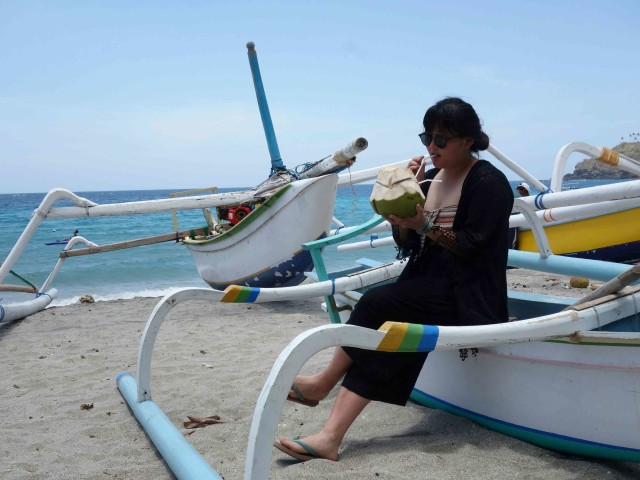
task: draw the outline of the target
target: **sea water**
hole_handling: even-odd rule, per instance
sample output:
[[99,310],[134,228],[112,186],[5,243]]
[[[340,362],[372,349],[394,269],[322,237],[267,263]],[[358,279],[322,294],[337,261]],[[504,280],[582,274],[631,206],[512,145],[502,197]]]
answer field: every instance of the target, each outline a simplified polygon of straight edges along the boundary
[[[162,296],[173,289],[181,287],[208,287],[200,277],[185,245],[172,241],[116,251],[67,258],[51,286],[58,289],[58,297],[52,305],[64,305],[77,302],[80,296],[89,294],[96,300],[126,299],[143,296],[151,297]],[[52,220],[46,220],[41,224],[12,270],[37,286],[42,285],[54,267],[65,245],[45,245],[52,242],[70,237],[77,228],[80,236],[101,245],[174,232],[174,216],[169,212],[156,214]],[[5,259],[27,225],[33,213],[44,197],[45,193],[24,193],[20,194],[0,194],[0,262]],[[373,184],[358,184],[338,188],[333,216],[347,226],[359,225],[375,215],[368,201]],[[396,249],[392,246],[338,253],[333,245],[325,250],[325,259],[329,270],[350,267],[360,257],[381,261],[392,261],[395,257]],[[98,204],[107,204],[169,198],[170,194],[179,190],[145,190],[137,191],[74,192]],[[176,217],[178,229],[183,230],[206,225],[202,212],[198,210],[179,212]],[[2,303],[25,300],[24,295],[0,291]],[[589,181],[578,181],[571,184],[579,188],[607,182]],[[20,280],[10,275],[2,283],[22,284]],[[218,192],[239,191],[244,188],[225,188]],[[70,202],[62,201],[54,206],[70,206]],[[515,188],[519,181],[512,181],[511,185]],[[358,237],[359,242],[370,237]],[[295,229],[295,218],[290,226]],[[389,234],[380,233],[380,239]]]

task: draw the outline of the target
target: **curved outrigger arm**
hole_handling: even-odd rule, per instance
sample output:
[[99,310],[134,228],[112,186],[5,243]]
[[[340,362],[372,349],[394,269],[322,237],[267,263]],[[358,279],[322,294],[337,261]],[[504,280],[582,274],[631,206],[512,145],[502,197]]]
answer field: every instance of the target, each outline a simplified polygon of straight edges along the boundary
[[138,351],[138,357],[137,368],[138,376],[137,401],[142,402],[151,399],[150,383],[152,354],[156,339],[162,324],[171,310],[179,304],[189,300],[200,299],[216,301],[220,301],[219,292],[208,288],[185,288],[167,295],[156,305],[147,322],[143,331]]
[[356,275],[349,275],[336,279],[331,279],[315,283],[283,288],[264,288],[233,286],[228,287],[223,291],[207,288],[183,288],[168,294],[159,301],[149,317],[142,333],[138,351],[138,361],[137,365],[138,379],[138,402],[151,399],[151,368],[152,354],[156,339],[161,326],[172,309],[183,302],[195,299],[226,303],[261,303],[277,301],[298,300],[324,296],[358,289],[394,278],[398,275],[404,266],[399,261],[384,265]]
[[85,198],[79,196],[66,189],[57,188],[48,192],[38,207],[33,213],[27,226],[20,236],[14,247],[0,267],[0,284],[4,280],[26,247],[29,241],[56,202],[60,200],[68,200],[80,207],[85,208],[97,205],[93,202]]
[[544,259],[552,254],[551,248],[540,219],[536,214],[532,206],[519,198],[514,199],[513,212],[521,213],[525,218],[531,229],[535,239],[539,250],[540,257]]

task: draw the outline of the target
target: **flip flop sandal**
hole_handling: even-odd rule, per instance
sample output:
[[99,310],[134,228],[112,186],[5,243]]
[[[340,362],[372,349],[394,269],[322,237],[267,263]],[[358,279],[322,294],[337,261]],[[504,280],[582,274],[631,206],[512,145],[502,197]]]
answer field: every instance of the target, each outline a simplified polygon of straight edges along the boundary
[[290,441],[294,442],[301,446],[308,454],[299,453],[285,446],[278,440],[275,441],[273,445],[278,449],[284,453],[294,458],[303,462],[315,459],[322,459],[314,450],[302,441],[295,438],[291,438]]
[[306,399],[298,387],[294,383],[291,388],[295,394],[295,396],[288,395],[287,400],[304,405],[310,407],[316,407],[320,402],[316,400]]

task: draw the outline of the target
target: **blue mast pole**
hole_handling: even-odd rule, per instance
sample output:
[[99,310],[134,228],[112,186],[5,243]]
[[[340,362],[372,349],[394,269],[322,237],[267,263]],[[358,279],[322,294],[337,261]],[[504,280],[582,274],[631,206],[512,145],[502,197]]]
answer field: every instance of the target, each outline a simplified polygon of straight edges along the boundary
[[254,42],[248,42],[246,46],[248,50],[248,56],[251,70],[258,104],[269,151],[272,166],[270,176],[279,171],[286,171],[287,169],[282,160],[280,154],[275,133],[272,122],[259,68]]

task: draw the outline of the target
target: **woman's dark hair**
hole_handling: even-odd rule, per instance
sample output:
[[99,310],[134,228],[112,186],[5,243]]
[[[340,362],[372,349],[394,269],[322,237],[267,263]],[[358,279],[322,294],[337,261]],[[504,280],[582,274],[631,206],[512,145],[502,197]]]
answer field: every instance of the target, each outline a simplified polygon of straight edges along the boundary
[[472,138],[474,142],[471,148],[472,153],[487,149],[489,145],[489,138],[482,130],[480,119],[472,106],[468,103],[457,97],[448,97],[439,101],[428,109],[424,116],[423,123],[426,132],[432,132],[437,127],[464,137]]

